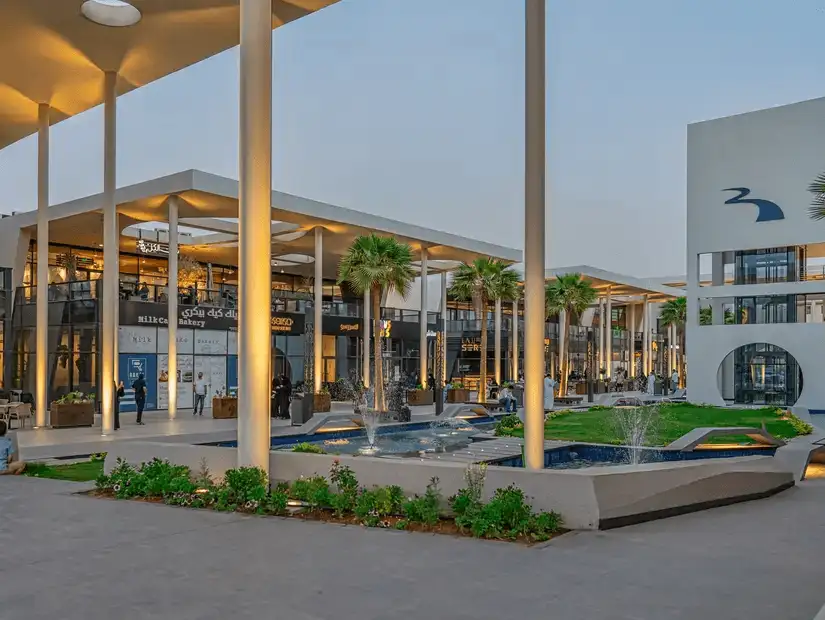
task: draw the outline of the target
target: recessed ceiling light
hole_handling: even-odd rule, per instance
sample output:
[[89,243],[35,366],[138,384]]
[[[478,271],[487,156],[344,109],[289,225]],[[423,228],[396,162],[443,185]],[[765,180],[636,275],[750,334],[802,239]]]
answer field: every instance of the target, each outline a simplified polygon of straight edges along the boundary
[[136,7],[129,3],[122,0],[86,0],[81,7],[81,12],[87,19],[101,25],[113,27],[127,27],[137,24],[141,19],[141,13]]

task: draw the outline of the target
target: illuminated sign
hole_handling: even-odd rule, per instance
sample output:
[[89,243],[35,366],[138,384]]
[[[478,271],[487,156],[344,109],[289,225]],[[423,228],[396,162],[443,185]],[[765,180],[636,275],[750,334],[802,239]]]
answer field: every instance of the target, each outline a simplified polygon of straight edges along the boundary
[[348,332],[355,331],[355,332],[359,331],[360,327],[358,324],[340,324],[339,328],[341,332]]
[[143,240],[145,239],[139,239],[136,244],[136,248],[139,253],[150,255],[168,256],[169,252],[169,245],[165,243]]
[[461,352],[480,352],[481,350],[480,338],[462,338],[461,345]]
[[293,326],[294,322],[293,318],[284,316],[271,316],[271,327],[272,331],[279,332],[284,332],[291,333]]
[[380,323],[381,337],[385,338],[389,338],[391,336],[392,322],[391,320],[382,320]]

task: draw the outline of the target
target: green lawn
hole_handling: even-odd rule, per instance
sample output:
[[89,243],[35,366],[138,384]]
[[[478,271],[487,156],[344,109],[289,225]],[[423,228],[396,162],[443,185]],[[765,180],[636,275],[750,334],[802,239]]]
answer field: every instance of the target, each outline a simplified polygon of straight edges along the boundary
[[29,463],[25,471],[25,475],[36,477],[79,482],[92,481],[96,480],[103,472],[103,460],[89,461],[63,465],[49,465],[41,463]]
[[[659,421],[652,437],[648,437],[648,445],[666,445],[695,428],[702,427],[744,426],[760,428],[764,420],[768,432],[778,437],[788,439],[804,433],[796,429],[793,422],[780,417],[775,408],[749,409],[702,407],[682,403],[664,404],[659,407]],[[565,413],[547,421],[545,425],[545,438],[594,443],[621,444],[625,442],[615,422],[612,409],[595,408],[590,410]],[[750,442],[747,437],[729,436],[713,439],[709,443],[741,443]],[[506,429],[505,434],[523,437],[523,428]]]

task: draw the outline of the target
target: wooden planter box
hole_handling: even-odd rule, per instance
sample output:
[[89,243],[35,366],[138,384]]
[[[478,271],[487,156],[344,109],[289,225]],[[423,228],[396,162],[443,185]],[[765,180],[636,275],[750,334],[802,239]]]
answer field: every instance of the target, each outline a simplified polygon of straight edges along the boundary
[[213,397],[212,404],[212,417],[215,419],[222,419],[237,418],[238,414],[237,409],[237,398],[225,397]]
[[331,397],[329,393],[314,393],[314,402],[313,411],[316,413],[320,413],[327,412],[331,411]]
[[410,406],[417,406],[432,405],[434,401],[433,396],[433,390],[407,390],[407,401]]
[[94,404],[90,402],[88,403],[80,403],[62,404],[52,403],[50,410],[50,424],[52,428],[63,428],[72,427],[93,426],[94,422]]
[[447,389],[447,403],[465,403],[469,401],[470,391],[466,389]]

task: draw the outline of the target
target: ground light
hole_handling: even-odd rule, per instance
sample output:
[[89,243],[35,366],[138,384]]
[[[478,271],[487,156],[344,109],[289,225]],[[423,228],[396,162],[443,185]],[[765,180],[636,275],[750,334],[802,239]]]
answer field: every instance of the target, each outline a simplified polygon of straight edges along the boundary
[[126,27],[135,25],[140,21],[142,16],[139,10],[131,4],[122,0],[86,0],[81,7],[81,12],[87,19],[98,24],[111,27]]

